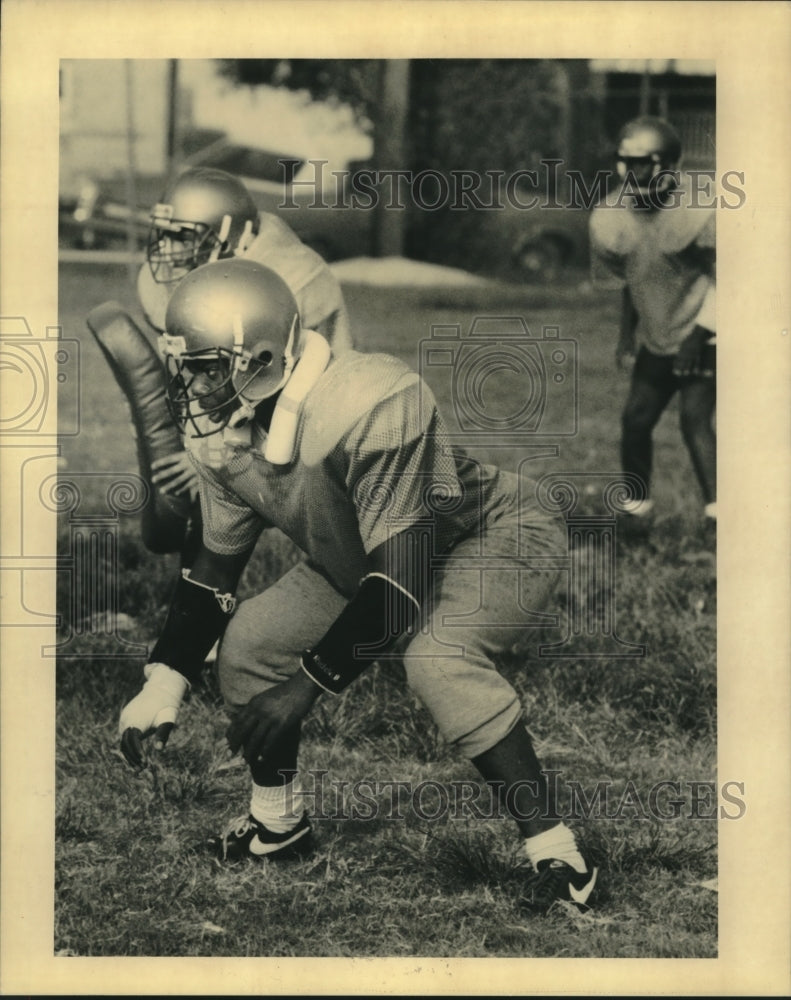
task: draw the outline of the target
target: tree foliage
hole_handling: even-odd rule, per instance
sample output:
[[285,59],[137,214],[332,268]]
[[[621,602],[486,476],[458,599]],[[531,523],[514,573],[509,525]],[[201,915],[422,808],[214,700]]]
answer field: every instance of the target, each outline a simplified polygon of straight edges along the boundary
[[[541,161],[558,158],[584,171],[590,158],[586,149],[597,130],[597,108],[587,86],[587,63],[583,60],[514,59],[410,59],[406,117],[406,138],[402,144],[380,141],[389,134],[382,96],[382,60],[291,60],[222,60],[221,73],[241,86],[268,84],[305,92],[312,99],[347,104],[375,142],[375,160],[379,170],[433,171],[449,179],[449,188],[453,190],[453,173],[461,171],[485,177],[494,170],[508,177],[520,171],[541,170]],[[407,233],[406,248],[410,256],[478,268],[483,261],[496,270],[505,261],[527,220],[524,212],[486,210],[461,211],[451,204],[428,210],[413,204],[403,217]],[[486,200],[485,181],[481,197]]]
[[351,108],[360,126],[368,132],[372,130],[378,96],[379,60],[337,59],[226,59],[218,60],[220,73],[236,85],[251,87],[266,85],[286,88],[298,92],[304,92],[314,100],[346,105]]

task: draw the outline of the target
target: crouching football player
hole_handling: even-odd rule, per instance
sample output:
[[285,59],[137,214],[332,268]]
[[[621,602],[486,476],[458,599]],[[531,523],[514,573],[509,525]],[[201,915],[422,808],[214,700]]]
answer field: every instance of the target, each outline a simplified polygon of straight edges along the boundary
[[[303,849],[310,842],[310,820],[301,807],[297,761],[301,723],[318,698],[336,696],[376,659],[396,651],[404,664],[408,683],[432,715],[444,738],[470,759],[519,828],[534,871],[525,886],[525,902],[542,910],[558,898],[589,905],[598,872],[581,854],[572,831],[557,818],[549,788],[524,724],[519,697],[497,668],[497,660],[525,635],[525,625],[514,624],[513,594],[520,575],[523,607],[541,610],[557,582],[552,572],[531,572],[530,559],[549,564],[565,549],[559,526],[537,506],[528,482],[452,449],[432,395],[420,376],[392,356],[349,351],[334,359],[324,338],[301,327],[294,297],[278,275],[254,261],[238,259],[205,264],[183,278],[168,305],[164,335],[170,372],[169,399],[199,474],[204,524],[202,549],[180,580],[161,635],[152,652],[143,689],[122,711],[119,729],[124,756],[135,767],[143,764],[142,738],[164,744],[187,688],[196,682],[206,653],[222,634],[217,666],[221,691],[233,717],[227,735],[231,750],[243,753],[253,778],[249,811],[209,843],[219,860],[283,857]],[[235,607],[234,591],[263,528],[279,527],[306,556],[268,589]]]

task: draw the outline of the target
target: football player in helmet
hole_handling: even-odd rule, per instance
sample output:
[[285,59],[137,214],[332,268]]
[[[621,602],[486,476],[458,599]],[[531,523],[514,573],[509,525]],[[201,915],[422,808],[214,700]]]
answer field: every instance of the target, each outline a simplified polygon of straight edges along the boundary
[[210,168],[196,168],[183,173],[173,184],[161,203],[154,206],[151,216],[151,227],[147,249],[147,260],[155,283],[171,284],[201,264],[239,254],[248,248],[259,228],[258,211],[246,188],[238,179],[222,171]]
[[619,340],[616,350],[617,366],[631,372],[631,385],[622,416],[621,457],[623,470],[642,479],[645,494],[631,503],[622,523],[626,534],[642,539],[650,533],[654,503],[651,493],[653,465],[652,437],[654,428],[673,396],[679,393],[681,430],[703,498],[703,528],[707,537],[713,536],[716,523],[716,439],[713,422],[716,399],[715,366],[715,199],[704,194],[697,175],[694,185],[678,168],[681,156],[681,140],[672,125],[660,117],[642,116],[627,123],[620,132],[616,160],[623,186],[591,215],[590,227],[594,270],[616,280],[623,289]]
[[[334,359],[321,335],[302,328],[296,302],[282,279],[259,263],[238,259],[201,266],[181,281],[167,308],[165,343],[170,373],[169,398],[198,470],[204,514],[203,547],[178,584],[163,630],[144,669],[146,683],[120,714],[119,733],[123,754],[134,767],[144,764],[143,739],[153,734],[155,747],[164,744],[188,687],[199,682],[205,653],[222,634],[217,666],[220,686],[232,718],[227,734],[230,749],[243,754],[253,779],[249,809],[208,843],[219,861],[284,857],[309,848],[311,827],[301,795],[297,763],[301,723],[318,698],[338,695],[374,661],[399,656],[411,688],[431,712],[444,737],[472,762],[520,831],[534,872],[525,882],[525,905],[543,910],[558,898],[588,905],[598,871],[583,855],[572,830],[557,818],[552,794],[527,734],[518,694],[497,668],[498,658],[526,639],[535,616],[555,591],[557,573],[532,570],[531,559],[548,566],[566,546],[558,521],[541,509],[531,481],[474,460],[452,447],[432,394],[418,374],[390,355],[347,352]],[[280,528],[306,556],[282,577],[235,608],[236,585],[263,529]],[[486,588],[479,573],[461,572],[472,564],[486,568]]]
[[681,155],[681,140],[675,129],[665,120],[650,116],[642,116],[627,123],[620,131],[616,159],[617,175],[633,189],[644,196],[646,207],[658,207],[667,202],[668,195],[677,186],[679,178],[678,167]]
[[[297,302],[302,325],[321,333],[336,355],[353,346],[349,320],[339,283],[322,257],[301,242],[286,224],[273,215],[259,211],[242,181],[223,170],[199,167],[187,170],[176,178],[152,211],[146,263],[140,269],[137,281],[138,298],[147,321],[161,334],[168,302],[180,280],[201,264],[243,256],[262,262],[276,271],[289,286]],[[181,551],[183,565],[190,565],[201,529],[201,513],[197,495],[197,481],[191,460],[175,438],[176,448],[162,449],[169,421],[157,365],[151,365],[149,341],[131,318],[120,314],[120,309],[96,308],[88,322],[131,406],[142,475],[153,487],[155,502],[146,507],[142,528],[144,544],[155,552]]]
[[294,232],[278,216],[258,211],[250,194],[239,179],[223,170],[197,167],[188,170],[178,176],[152,212],[146,263],[138,274],[138,295],[148,321],[161,332],[168,300],[179,280],[196,267],[214,260],[246,256],[268,266],[284,279],[297,299],[303,324],[324,334],[337,353],[352,346],[348,317],[338,282],[321,256],[300,241]]

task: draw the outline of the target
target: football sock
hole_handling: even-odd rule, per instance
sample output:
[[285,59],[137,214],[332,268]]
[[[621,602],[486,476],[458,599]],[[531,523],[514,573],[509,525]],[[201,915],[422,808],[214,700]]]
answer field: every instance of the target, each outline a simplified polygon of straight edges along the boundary
[[525,850],[534,869],[540,861],[556,859],[567,863],[578,872],[583,873],[588,870],[586,863],[579,851],[573,832],[563,822],[539,834],[525,839]]
[[298,776],[291,783],[274,786],[264,786],[253,783],[251,795],[250,812],[253,817],[274,833],[284,833],[291,830],[297,823],[303,814],[302,789]]

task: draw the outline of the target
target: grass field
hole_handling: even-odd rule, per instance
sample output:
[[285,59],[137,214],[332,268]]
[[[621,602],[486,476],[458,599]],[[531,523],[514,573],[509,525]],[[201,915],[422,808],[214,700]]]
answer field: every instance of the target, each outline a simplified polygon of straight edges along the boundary
[[[619,549],[613,595],[618,638],[645,646],[645,656],[633,659],[591,658],[592,640],[571,657],[538,656],[538,645],[562,640],[571,610],[565,582],[558,589],[559,624],[536,634],[532,656],[503,662],[502,668],[521,695],[543,765],[560,773],[561,802],[607,793],[574,827],[605,872],[605,898],[584,916],[559,904],[543,919],[524,914],[517,904],[525,869],[510,820],[451,813],[443,796],[475,777],[470,765],[445,746],[393,667],[373,667],[339,699],[321,700],[305,725],[303,767],[324,774],[314,805],[317,851],[311,858],[280,867],[254,864],[225,871],[200,850],[203,840],[248,806],[247,770],[224,747],[226,719],[212,678],[186,704],[165,756],[137,775],[125,765],[117,748],[116,725],[121,706],[140,688],[142,656],[119,657],[116,638],[99,628],[72,635],[57,671],[56,954],[88,956],[714,957],[717,953],[717,876],[716,699],[716,580],[714,560],[700,533],[700,500],[672,406],[657,429],[655,450],[657,519],[651,545]],[[525,468],[533,478],[568,471],[603,476],[617,472],[619,415],[626,384],[613,366],[617,298],[575,282],[561,287],[374,288],[351,284],[346,291],[355,331],[365,350],[387,350],[417,367],[421,343],[436,325],[470,327],[476,316],[523,315],[534,338],[550,326],[578,344],[578,432],[561,440],[559,454],[532,459]],[[103,473],[81,481],[84,509],[101,508],[107,477],[136,470],[134,444],[120,393],[84,324],[89,308],[111,297],[135,306],[125,267],[61,267],[60,318],[64,336],[81,339],[81,432],[62,443],[62,476]],[[176,569],[174,558],[151,555],[142,546],[134,516],[117,524],[118,574],[113,573],[127,642],[144,644],[158,633]],[[268,583],[296,556],[284,539],[257,551],[242,581],[240,597]],[[514,469],[531,456],[527,447],[484,444],[471,436],[469,449],[477,457]],[[453,407],[446,369],[425,371],[443,411]],[[394,802],[385,782],[411,782],[426,798]],[[59,573],[59,601],[68,638],[71,577]],[[66,555],[70,529],[65,515],[58,537]],[[597,497],[584,495],[591,512]]]

